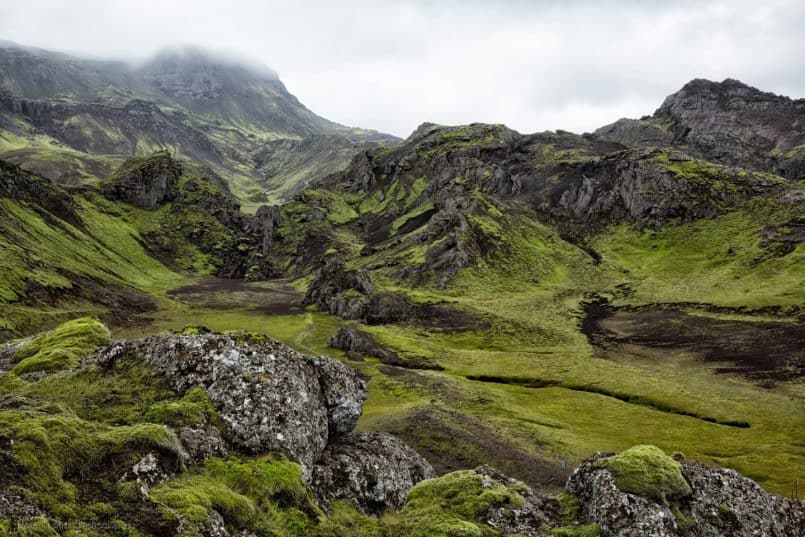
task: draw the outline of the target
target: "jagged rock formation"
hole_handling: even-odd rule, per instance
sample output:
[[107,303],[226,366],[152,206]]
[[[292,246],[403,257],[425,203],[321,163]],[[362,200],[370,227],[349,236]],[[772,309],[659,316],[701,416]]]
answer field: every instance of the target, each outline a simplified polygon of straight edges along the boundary
[[176,193],[175,188],[183,170],[181,163],[172,158],[168,152],[159,152],[147,158],[137,159],[130,159],[121,166],[104,186],[103,191],[108,198],[119,200],[146,209],[155,209],[162,203],[172,200]]
[[781,185],[781,180],[774,176],[733,168],[722,167],[701,162],[681,152],[656,149],[616,152],[584,166],[577,172],[582,178],[581,182],[572,181],[561,194],[555,207],[549,209],[558,220],[571,216],[588,229],[596,229],[625,218],[642,226],[660,227],[673,219],[684,221],[702,218],[711,218],[747,198],[772,191]]
[[805,114],[805,99],[792,99],[759,90],[734,79],[727,79],[721,82],[697,79],[688,83],[679,91],[669,96],[653,116],[639,120],[623,119],[594,132],[601,139],[642,146],[677,146],[711,161],[774,173],[790,179],[805,179],[805,132],[802,121]]
[[326,264],[317,271],[316,276],[309,286],[305,298],[305,304],[313,304],[323,311],[348,319],[358,319],[365,316],[367,308],[368,298],[374,291],[374,286],[366,273],[347,269],[340,261],[334,261]]
[[[670,503],[621,490],[611,472],[601,465],[601,461],[612,455],[599,453],[583,462],[572,474],[567,485],[567,491],[579,499],[582,518],[598,524],[602,535],[617,537],[631,535],[671,536],[689,534],[714,537],[727,535],[737,537],[760,535],[791,537],[802,534],[805,529],[805,505],[801,502],[767,494],[755,483],[732,470],[711,467],[697,462],[683,462],[679,468],[689,486],[688,493]],[[650,472],[655,468],[648,464],[645,471]]]

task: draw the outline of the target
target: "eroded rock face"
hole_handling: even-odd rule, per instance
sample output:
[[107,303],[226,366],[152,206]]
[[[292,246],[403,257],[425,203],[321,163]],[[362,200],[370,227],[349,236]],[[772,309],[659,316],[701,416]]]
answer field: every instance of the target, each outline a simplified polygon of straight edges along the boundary
[[780,184],[771,176],[694,161],[689,155],[672,150],[647,149],[625,151],[606,156],[598,161],[582,166],[576,179],[570,181],[558,197],[558,202],[551,212],[560,220],[570,219],[586,226],[599,226],[623,219],[638,223],[642,227],[661,227],[672,219],[689,220],[714,217],[739,201],[761,193],[771,191]]
[[104,195],[111,199],[123,201],[144,209],[155,209],[162,203],[171,199],[174,194],[174,189],[183,170],[182,164],[173,158],[166,152],[162,152],[146,157],[136,157],[125,162],[117,171],[108,184],[104,186],[103,191]]
[[697,462],[685,462],[682,466],[683,475],[692,488],[689,497],[665,504],[634,494],[624,492],[619,489],[610,471],[600,467],[596,462],[610,454],[598,453],[581,464],[569,478],[566,489],[568,493],[576,495],[580,501],[582,518],[599,525],[603,536],[625,537],[635,535],[672,536],[694,531],[696,536],[717,537],[727,535],[736,537],[767,536],[792,537],[802,535],[805,530],[805,503],[768,494],[756,483],[732,470],[711,467]]
[[362,403],[366,396],[365,384],[349,366],[326,357],[313,358],[301,354],[274,340],[258,343],[237,342],[225,335],[179,336],[153,336],[143,340],[118,342],[99,351],[94,358],[101,367],[111,367],[117,357],[131,352],[146,359],[157,373],[165,375],[175,390],[181,393],[197,385],[205,388],[213,404],[227,426],[229,439],[235,448],[247,452],[284,452],[300,462],[306,476],[329,442],[338,436],[352,430],[361,412]]
[[652,117],[640,120],[624,119],[599,129],[594,133],[601,139],[642,146],[684,146],[709,160],[776,173],[790,179],[805,178],[805,153],[801,149],[805,136],[801,128],[805,113],[805,99],[792,99],[759,90],[736,80],[728,79],[721,82],[696,79],[668,97]]
[[374,286],[366,273],[347,269],[341,261],[333,261],[326,264],[318,271],[305,296],[304,303],[316,305],[320,310],[348,319],[359,319],[364,317],[366,313],[368,296],[374,291]]
[[321,503],[328,505],[330,501],[337,499],[351,500],[363,513],[380,514],[386,507],[399,508],[404,503],[408,492],[419,481],[436,476],[428,462],[411,448],[395,437],[384,433],[361,433],[355,432],[340,438],[337,443],[329,445],[313,469],[312,485]]

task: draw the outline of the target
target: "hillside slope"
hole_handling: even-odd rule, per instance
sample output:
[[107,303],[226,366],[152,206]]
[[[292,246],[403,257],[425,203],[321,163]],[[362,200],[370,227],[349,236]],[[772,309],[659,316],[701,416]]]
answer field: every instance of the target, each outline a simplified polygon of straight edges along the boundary
[[[0,156],[35,172],[65,182],[80,182],[108,176],[125,158],[165,149],[213,169],[230,181],[233,192],[244,201],[278,200],[287,192],[344,165],[361,146],[378,142],[395,142],[395,137],[367,130],[347,128],[317,116],[298,101],[272,71],[194,48],[166,50],[140,65],[80,59],[46,51],[7,44],[0,47]],[[333,146],[314,142],[319,160],[326,162],[284,169],[279,159],[270,170],[260,168],[260,156],[275,140],[298,141],[323,135],[329,136]],[[310,144],[305,145],[300,157],[286,156],[291,161],[309,158]]]
[[[127,160],[94,185],[75,189],[44,182],[36,191],[58,193],[29,199],[25,185],[45,181],[10,166],[17,183],[2,198],[9,208],[7,249],[15,253],[7,297],[0,307],[19,335],[56,324],[40,317],[47,309],[30,280],[35,274],[53,290],[66,270],[116,285],[121,282],[155,297],[154,309],[138,327],[112,326],[117,334],[148,335],[200,323],[215,331],[251,329],[311,354],[336,356],[359,370],[369,389],[357,430],[394,433],[424,455],[438,474],[489,463],[538,490],[556,492],[567,479],[567,468],[599,450],[619,451],[648,441],[666,452],[683,451],[689,458],[740,470],[774,493],[788,493],[805,464],[801,440],[805,334],[803,316],[805,268],[804,197],[799,180],[759,157],[770,145],[782,149],[796,142],[803,115],[796,100],[764,96],[766,114],[741,116],[750,130],[766,133],[764,140],[749,138],[735,160],[717,159],[693,142],[640,143],[599,133],[580,135],[560,131],[523,135],[501,125],[476,124],[453,127],[424,123],[403,143],[361,148],[345,166],[297,191],[282,206],[258,208],[253,216],[243,214],[224,174],[163,151]],[[333,170],[317,156],[333,149],[326,136],[268,141],[257,154],[257,168],[289,179],[310,166]],[[96,258],[97,252],[115,246],[133,254],[122,260],[161,272],[140,282],[129,270]],[[49,201],[55,197],[83,207],[79,217],[113,229],[114,244],[107,244],[101,228],[83,236],[67,210]],[[28,230],[81,250],[39,259],[35,254],[41,239]],[[779,128],[778,119],[791,116],[788,127]]]

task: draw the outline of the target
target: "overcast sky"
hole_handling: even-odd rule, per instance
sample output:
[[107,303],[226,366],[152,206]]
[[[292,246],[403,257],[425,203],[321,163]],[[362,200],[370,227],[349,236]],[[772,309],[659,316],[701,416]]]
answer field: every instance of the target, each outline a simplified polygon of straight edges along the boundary
[[522,132],[562,129],[584,132],[623,117],[636,117],[652,113],[666,96],[692,78],[737,78],[758,87],[793,97],[805,97],[805,3],[801,0],[672,1],[404,0],[395,1],[369,0],[191,0],[0,0],[0,39],[78,54],[98,57],[140,59],[165,46],[192,44],[239,53],[274,68],[291,92],[316,113],[347,125],[373,128],[406,137],[422,121],[455,124],[477,121],[503,123]]

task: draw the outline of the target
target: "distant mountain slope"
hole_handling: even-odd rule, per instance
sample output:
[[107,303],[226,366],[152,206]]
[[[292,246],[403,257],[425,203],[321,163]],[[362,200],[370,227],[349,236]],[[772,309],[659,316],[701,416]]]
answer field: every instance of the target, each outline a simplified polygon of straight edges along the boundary
[[[138,67],[123,63],[80,59],[46,51],[6,44],[0,47],[0,157],[61,181],[80,182],[107,175],[126,158],[165,149],[210,167],[230,181],[233,193],[243,200],[276,198],[344,165],[359,148],[378,142],[391,143],[397,138],[372,131],[345,127],[315,115],[296,99],[272,71],[192,48],[164,51]],[[307,167],[298,163],[290,170],[283,170],[281,162],[266,172],[259,170],[260,156],[274,140],[302,140],[323,135],[330,137],[333,147],[319,142],[289,146],[291,154],[298,146],[303,153],[312,146],[321,151],[315,156],[306,153],[297,158],[286,155],[286,159],[300,162],[318,156],[318,165]]]
[[655,113],[639,120],[623,119],[599,129],[594,133],[601,139],[642,146],[678,146],[695,155],[719,163],[737,165],[778,174],[789,179],[805,179],[805,99],[792,99],[759,90],[736,80],[728,79],[720,82],[698,79],[690,82],[677,92],[669,96]]

